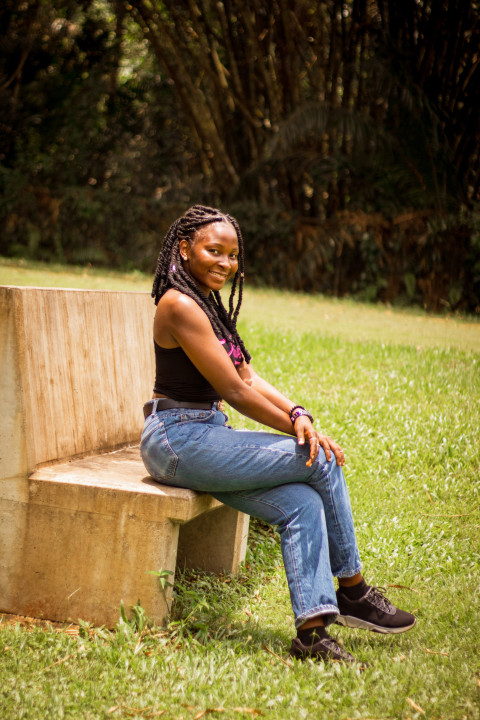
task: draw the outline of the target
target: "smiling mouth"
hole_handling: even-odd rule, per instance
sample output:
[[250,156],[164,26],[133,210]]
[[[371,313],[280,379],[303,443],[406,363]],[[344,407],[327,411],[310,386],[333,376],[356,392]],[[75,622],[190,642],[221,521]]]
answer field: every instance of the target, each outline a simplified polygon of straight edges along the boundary
[[214,271],[210,271],[210,275],[211,274],[217,277],[222,279],[226,279],[228,275],[220,273]]

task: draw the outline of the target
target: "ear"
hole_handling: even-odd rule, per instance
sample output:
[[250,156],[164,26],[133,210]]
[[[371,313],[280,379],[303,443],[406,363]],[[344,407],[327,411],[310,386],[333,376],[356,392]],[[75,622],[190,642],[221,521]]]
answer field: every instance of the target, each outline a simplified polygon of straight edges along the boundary
[[179,241],[179,247],[180,253],[182,260],[187,261],[189,258],[190,246],[187,240],[183,239]]

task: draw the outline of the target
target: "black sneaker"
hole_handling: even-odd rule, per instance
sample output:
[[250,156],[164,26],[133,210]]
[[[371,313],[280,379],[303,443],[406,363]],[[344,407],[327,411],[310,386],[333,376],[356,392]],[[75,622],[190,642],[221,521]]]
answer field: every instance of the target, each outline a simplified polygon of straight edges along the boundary
[[336,623],[353,628],[361,628],[384,634],[396,634],[408,631],[415,625],[416,620],[413,615],[392,605],[385,595],[385,588],[369,587],[365,595],[358,600],[351,600],[343,593],[341,587],[337,592],[337,601],[340,613],[336,619]]
[[[293,639],[289,655],[300,660],[313,659],[318,659],[345,662],[351,664],[357,663],[356,659],[348,652],[332,639],[327,633],[326,636],[318,638],[311,644],[306,645],[297,637]],[[365,663],[359,663],[361,670],[369,666]]]

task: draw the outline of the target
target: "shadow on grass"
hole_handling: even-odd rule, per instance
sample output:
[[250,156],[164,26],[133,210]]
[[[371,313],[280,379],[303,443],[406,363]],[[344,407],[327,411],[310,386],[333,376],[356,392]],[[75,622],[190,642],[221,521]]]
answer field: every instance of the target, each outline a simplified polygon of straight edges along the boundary
[[[168,631],[180,638],[191,638],[204,645],[221,640],[236,644],[273,645],[282,653],[292,638],[280,629],[262,626],[257,611],[254,616],[249,609],[253,600],[258,601],[258,588],[264,587],[283,570],[278,569],[282,564],[278,535],[274,529],[262,522],[252,518],[250,524],[247,559],[239,574],[234,575],[226,574],[217,575],[199,570],[185,569],[177,571],[174,589],[174,600],[168,624]],[[268,618],[269,623],[275,625],[275,617]]]
[[[249,537],[249,555],[247,564],[238,575],[217,575],[198,570],[185,569],[179,572],[175,580],[174,603],[167,628],[173,640],[199,643],[206,648],[230,647],[243,654],[254,655],[263,647],[286,661],[294,633],[293,624],[290,631],[286,630],[283,616],[272,604],[262,607],[262,599],[257,597],[258,589],[265,587],[280,573],[281,557],[277,534],[273,528],[252,518]],[[356,657],[372,662],[375,657],[390,656],[392,660],[409,653],[410,643],[403,640],[403,635],[393,636],[352,629],[333,623],[327,628],[333,638]],[[248,610],[254,600],[259,602],[254,615]],[[281,599],[280,605],[284,606],[285,597]]]

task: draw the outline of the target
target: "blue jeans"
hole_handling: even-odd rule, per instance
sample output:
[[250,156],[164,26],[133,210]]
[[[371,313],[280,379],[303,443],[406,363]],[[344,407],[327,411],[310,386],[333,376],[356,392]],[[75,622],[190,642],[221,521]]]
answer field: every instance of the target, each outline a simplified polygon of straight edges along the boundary
[[337,466],[334,455],[328,463],[322,449],[311,468],[305,465],[309,455],[309,445],[299,446],[295,437],[267,432],[237,431],[226,425],[228,417],[214,406],[213,410],[175,409],[154,413],[146,419],[141,440],[141,453],[147,471],[161,483],[208,492],[225,504],[276,526],[280,535],[282,553],[296,626],[317,615],[324,615],[325,624],[332,622],[338,612],[333,577],[351,577],[361,570],[348,492],[342,468]]

